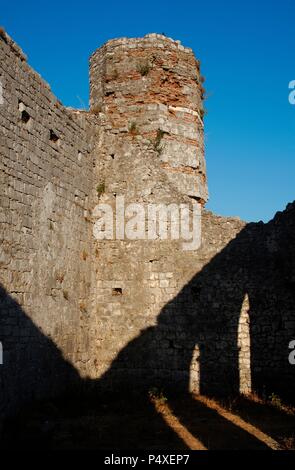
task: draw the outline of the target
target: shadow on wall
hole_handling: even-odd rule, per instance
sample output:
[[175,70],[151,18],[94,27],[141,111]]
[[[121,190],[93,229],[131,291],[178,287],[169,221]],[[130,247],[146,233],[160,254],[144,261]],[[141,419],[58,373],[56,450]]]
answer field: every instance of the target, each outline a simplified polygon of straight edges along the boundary
[[[205,395],[235,394],[239,392],[241,379],[240,367],[241,363],[240,344],[238,333],[242,308],[245,304],[245,298],[249,299],[249,313],[250,335],[250,357],[245,349],[244,367],[251,377],[253,390],[262,393],[275,393],[289,398],[294,388],[294,370],[288,361],[288,344],[295,336],[295,203],[284,212],[279,214],[268,224],[249,224],[198,274],[160,312],[157,325],[146,329],[120,352],[107,372],[98,380],[82,380],[76,370],[64,360],[61,353],[50,339],[43,335],[17,303],[5,292],[4,287],[0,287],[0,341],[3,337],[4,364],[0,366],[1,409],[11,409],[20,404],[65,391],[69,383],[87,387],[99,395],[99,391],[110,390],[115,392],[132,391],[162,387],[186,394],[193,388]],[[199,391],[197,385],[199,375]]]
[[29,403],[41,397],[50,397],[65,390],[69,383],[78,383],[80,379],[78,372],[67,362],[63,358],[61,353],[51,339],[47,338],[31,320],[20,306],[6,291],[0,283],[0,338],[3,350],[3,363],[0,367],[0,414],[6,414],[25,403]]
[[[249,224],[206,266],[201,270],[159,314],[157,325],[144,330],[140,336],[131,342],[120,352],[110,368],[98,381],[100,387],[114,390],[156,386],[187,392],[192,389],[203,394],[216,396],[236,394],[247,389],[248,381],[253,391],[266,395],[274,393],[290,399],[295,382],[294,368],[288,362],[288,345],[295,335],[295,203],[284,212],[279,214],[268,224]],[[248,321],[249,325],[241,325],[241,312],[244,312],[244,323]]]

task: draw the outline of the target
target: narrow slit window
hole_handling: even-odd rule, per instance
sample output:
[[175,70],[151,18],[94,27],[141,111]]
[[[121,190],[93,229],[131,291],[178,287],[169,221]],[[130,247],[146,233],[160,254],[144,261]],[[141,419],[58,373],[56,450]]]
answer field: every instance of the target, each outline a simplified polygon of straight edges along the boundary
[[50,130],[50,141],[54,142],[55,143],[59,141],[59,138],[56,133],[52,130]]
[[21,121],[24,123],[28,123],[31,117],[30,117],[29,113],[25,110],[24,109],[21,113]]
[[26,111],[26,106],[20,99],[18,102],[18,108],[20,112],[20,114],[21,122],[26,123],[28,123],[31,118],[31,117],[27,110]]

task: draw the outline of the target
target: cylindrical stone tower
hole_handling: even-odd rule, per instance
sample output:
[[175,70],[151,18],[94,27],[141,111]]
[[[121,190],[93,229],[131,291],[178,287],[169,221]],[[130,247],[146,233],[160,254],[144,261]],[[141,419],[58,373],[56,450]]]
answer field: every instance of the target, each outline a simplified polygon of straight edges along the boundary
[[90,110],[95,113],[101,112],[105,113],[113,128],[122,133],[126,132],[126,138],[132,139],[137,134],[149,139],[159,155],[159,163],[165,170],[169,179],[179,192],[195,198],[203,204],[208,200],[204,151],[203,112],[203,87],[198,62],[191,49],[183,47],[179,42],[158,34],[150,34],[142,38],[129,39],[125,38],[110,40],[92,55],[90,61],[90,81],[91,85],[90,102]]

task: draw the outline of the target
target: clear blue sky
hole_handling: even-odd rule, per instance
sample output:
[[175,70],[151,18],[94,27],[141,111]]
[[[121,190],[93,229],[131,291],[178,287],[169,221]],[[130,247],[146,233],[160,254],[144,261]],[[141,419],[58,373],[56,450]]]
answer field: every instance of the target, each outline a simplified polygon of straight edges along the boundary
[[108,39],[125,36],[136,37],[152,32],[164,33],[175,39],[180,39],[185,46],[192,47],[201,61],[208,97],[206,104],[208,112],[205,125],[206,137],[206,156],[209,182],[210,200],[207,207],[217,213],[224,215],[237,215],[248,221],[269,220],[277,210],[282,210],[288,202],[295,199],[294,185],[295,167],[295,107],[288,102],[288,83],[295,78],[295,0],[206,0],[202,1],[194,0],[146,0],[72,1],[64,0],[45,2],[15,0],[1,4],[0,22],[29,57],[29,62],[51,86],[53,91],[64,104],[75,107],[88,106],[88,58],[93,51]]

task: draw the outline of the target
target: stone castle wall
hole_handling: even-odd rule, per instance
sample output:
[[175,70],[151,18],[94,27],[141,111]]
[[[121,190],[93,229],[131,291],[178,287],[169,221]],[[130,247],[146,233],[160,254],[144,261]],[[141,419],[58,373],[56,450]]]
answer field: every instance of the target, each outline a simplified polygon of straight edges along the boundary
[[148,35],[141,39],[123,39],[110,41],[92,55],[90,62],[91,104],[89,113],[63,108],[42,79],[29,67],[23,54],[5,33],[0,34],[0,79],[3,86],[3,103],[0,107],[1,141],[0,250],[0,338],[4,351],[4,364],[0,365],[1,389],[1,406],[4,412],[31,399],[62,392],[69,383],[79,383],[86,378],[103,390],[139,389],[143,387],[164,386],[205,393],[244,393],[265,387],[274,392],[293,383],[294,375],[288,360],[288,343],[295,335],[294,317],[293,278],[295,264],[291,241],[294,235],[294,206],[267,224],[246,224],[237,218],[220,217],[202,209],[202,245],[198,251],[183,251],[182,240],[141,240],[115,239],[95,240],[92,230],[96,221],[94,210],[98,203],[109,204],[114,210],[123,196],[125,205],[139,202],[145,210],[149,203],[191,205],[192,201],[207,202],[207,188],[204,156],[202,99],[203,91],[199,65],[191,50],[161,35]]
[[[0,256],[1,310],[0,327],[4,356],[1,368],[1,406],[7,408],[38,394],[38,390],[56,388],[52,378],[57,371],[57,367],[50,354],[45,351],[39,332],[52,339],[64,358],[82,369],[87,361],[87,332],[83,329],[87,323],[90,297],[91,273],[91,228],[87,218],[93,184],[93,157],[91,151],[91,132],[84,116],[64,108],[52,93],[49,87],[27,63],[24,55],[11,39],[2,31],[0,39],[0,74],[3,101],[0,107],[0,189]],[[15,309],[15,301],[23,313]]]

